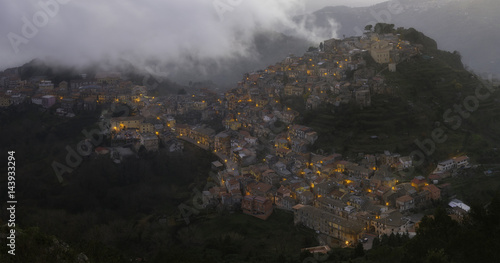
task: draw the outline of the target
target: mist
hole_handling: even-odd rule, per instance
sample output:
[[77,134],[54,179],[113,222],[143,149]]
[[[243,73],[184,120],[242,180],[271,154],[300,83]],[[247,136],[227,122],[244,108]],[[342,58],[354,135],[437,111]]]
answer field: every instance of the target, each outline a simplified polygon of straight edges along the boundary
[[[193,75],[193,78],[210,78],[231,68],[231,64],[243,59],[251,63],[264,59],[257,49],[255,39],[256,33],[267,32],[278,32],[316,44],[322,41],[336,36],[336,23],[332,20],[327,28],[305,29],[305,21],[294,23],[292,17],[311,11],[304,1],[294,0],[277,0],[273,1],[259,0],[217,0],[213,1],[199,0],[170,1],[146,0],[140,2],[112,0],[107,1],[49,0],[30,0],[28,1],[3,1],[0,22],[0,69],[19,66],[35,58],[57,65],[82,67],[98,64],[103,67],[110,66],[126,61],[141,69],[154,68],[155,73],[164,77],[175,79],[180,75]],[[307,47],[305,45],[285,52],[293,53]],[[188,81],[182,77],[179,81]]]

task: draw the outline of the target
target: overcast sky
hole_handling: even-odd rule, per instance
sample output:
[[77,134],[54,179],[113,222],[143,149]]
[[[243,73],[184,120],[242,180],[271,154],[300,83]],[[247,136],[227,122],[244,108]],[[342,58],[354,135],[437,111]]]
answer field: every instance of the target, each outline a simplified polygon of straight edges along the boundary
[[[184,0],[180,1],[146,0],[137,1],[127,0],[25,0],[21,1],[3,0],[0,6],[0,69],[17,66],[34,58],[52,59],[68,65],[83,64],[105,58],[123,57],[136,63],[148,57],[174,61],[179,55],[188,53],[193,56],[202,58],[210,57],[246,56],[252,47],[251,32],[260,28],[283,30],[291,25],[290,20],[292,15],[315,11],[327,5],[367,6],[384,1],[376,0],[273,0]],[[313,41],[334,36],[334,30],[313,31],[294,26],[293,31],[298,35],[309,38]],[[47,3],[46,7],[40,3]]]
[[368,6],[383,2],[387,2],[389,0],[305,0],[306,6],[306,10],[310,12],[313,12],[326,6],[330,6],[343,5],[347,6],[354,7]]

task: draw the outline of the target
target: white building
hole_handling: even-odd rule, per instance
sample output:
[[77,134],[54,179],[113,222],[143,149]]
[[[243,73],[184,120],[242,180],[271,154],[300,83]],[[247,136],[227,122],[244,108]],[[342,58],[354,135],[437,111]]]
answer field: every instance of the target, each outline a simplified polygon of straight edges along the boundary
[[42,106],[45,108],[49,108],[55,104],[56,100],[55,96],[51,95],[45,95],[47,96],[42,96]]
[[33,97],[31,99],[32,103],[38,105],[42,105],[42,97],[38,96]]
[[454,164],[455,164],[453,160],[451,159],[449,160],[448,160],[438,163],[436,170],[438,172],[444,172],[452,169],[453,167],[454,169]]
[[461,156],[459,157],[455,157],[452,159],[456,168],[459,168],[467,166],[469,163],[469,158],[466,156]]

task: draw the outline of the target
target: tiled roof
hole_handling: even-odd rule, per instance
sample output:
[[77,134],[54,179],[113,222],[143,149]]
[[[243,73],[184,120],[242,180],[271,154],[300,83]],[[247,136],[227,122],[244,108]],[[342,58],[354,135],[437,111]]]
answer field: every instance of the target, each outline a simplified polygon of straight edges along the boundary
[[408,195],[403,195],[405,196],[402,196],[396,199],[397,202],[401,202],[405,203],[410,201],[414,199],[412,197]]

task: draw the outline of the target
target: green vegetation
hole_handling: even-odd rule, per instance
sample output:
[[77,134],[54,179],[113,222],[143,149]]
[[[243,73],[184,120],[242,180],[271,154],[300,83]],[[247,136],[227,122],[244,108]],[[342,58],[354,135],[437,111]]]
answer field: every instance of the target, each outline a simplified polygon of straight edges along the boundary
[[[500,260],[500,195],[483,208],[500,189],[499,177],[465,174],[443,180],[452,184],[452,191],[457,197],[475,204],[471,214],[460,223],[451,220],[442,209],[422,221],[416,237],[410,241],[406,235],[392,235],[376,239],[374,249],[365,252],[361,246],[345,249],[335,248],[326,256],[301,253],[300,248],[318,245],[314,232],[301,226],[293,226],[293,214],[276,210],[266,222],[239,212],[231,213],[206,209],[191,217],[188,224],[180,217],[179,204],[191,205],[195,189],[201,189],[206,185],[210,163],[215,160],[215,156],[187,143],[183,155],[173,155],[164,151],[143,154],[140,158],[132,158],[121,164],[114,164],[109,157],[88,156],[72,173],[65,175],[66,184],[60,185],[50,164],[54,161],[64,162],[66,155],[66,146],[74,147],[83,137],[82,130],[96,128],[97,113],[85,113],[71,119],[60,118],[29,105],[18,107],[0,111],[0,146],[16,151],[17,175],[17,199],[23,202],[16,212],[18,228],[17,250],[22,251],[16,258],[6,257],[6,245],[0,248],[0,262],[47,262],[74,261],[82,251],[93,262],[123,262],[133,258],[145,258],[150,262],[303,262],[307,260],[331,262],[491,262]],[[464,69],[459,54],[436,50],[435,42],[413,29],[405,30],[397,29],[403,38],[424,45],[423,55],[399,64],[397,72],[382,71],[388,85],[394,88],[392,94],[372,95],[372,106],[361,109],[353,104],[337,107],[325,106],[313,111],[306,111],[303,97],[289,97],[284,99],[284,104],[300,112],[300,123],[311,127],[319,133],[319,138],[313,149],[334,150],[348,156],[360,153],[378,153],[386,150],[406,154],[416,149],[415,140],[430,139],[434,127],[443,127],[448,137],[445,143],[437,144],[437,149],[420,169],[423,174],[434,168],[436,162],[460,154],[468,154],[478,163],[495,164],[500,157],[498,151],[500,127],[500,109],[498,92],[479,103],[479,107],[455,130],[448,128],[443,119],[443,113],[469,96],[473,96],[477,87],[483,85],[477,77]],[[393,31],[393,26],[377,25],[374,30]],[[23,75],[42,74],[27,66]],[[277,121],[274,128],[280,131],[287,126]],[[142,82],[142,76],[136,75],[135,81]],[[5,185],[6,177],[1,177],[0,183]],[[7,196],[1,196],[0,201],[5,203]],[[0,229],[3,235],[8,229],[4,227]],[[5,170],[5,161],[0,166]]]
[[500,220],[500,192],[497,192],[493,200],[484,209],[484,206],[473,206],[470,214],[460,222],[452,220],[446,213],[445,208],[438,208],[432,216],[427,216],[423,218],[417,230],[417,234],[414,238],[410,239],[397,235],[383,236],[381,240],[375,239],[373,249],[369,250],[363,258],[359,258],[352,262],[458,262],[497,262],[500,258]]
[[430,128],[424,119],[417,118],[416,114],[410,112],[403,101],[379,95],[372,98],[372,107],[361,109],[353,105],[341,107],[333,113],[331,111],[319,110],[306,113],[303,119],[303,124],[312,127],[319,133],[319,138],[315,145],[316,147],[320,146],[325,150],[330,152],[334,147],[337,152],[341,152],[345,154],[356,154],[360,152],[371,153],[381,152],[385,150],[404,152],[408,151],[413,141],[413,138],[419,134],[416,128]]
[[[382,34],[393,33],[395,24],[377,23],[374,28],[374,32],[378,34]],[[367,27],[364,28],[367,29]]]
[[47,79],[50,79],[56,86],[62,81],[68,82],[72,79],[81,79],[81,76],[77,72],[76,68],[70,68],[58,66],[49,66],[43,61],[39,59],[35,59],[25,64],[20,68],[20,75],[23,80],[38,76],[43,76]]
[[[277,211],[266,221],[236,212],[232,214],[203,211],[190,218],[190,224],[186,225],[180,214],[179,206],[182,202],[190,206],[195,188],[202,189],[206,185],[210,163],[217,158],[211,154],[187,143],[183,155],[172,155],[163,151],[143,155],[140,159],[132,158],[121,164],[116,164],[108,157],[87,157],[72,173],[64,175],[65,184],[61,185],[52,171],[51,162],[55,160],[64,162],[67,145],[74,147],[83,137],[80,131],[93,129],[97,117],[91,114],[73,119],[62,118],[30,108],[16,112],[3,112],[1,124],[10,129],[1,129],[2,146],[16,151],[17,173],[17,198],[24,203],[16,211],[17,219],[16,224],[27,233],[18,235],[19,251],[23,250],[23,256],[14,258],[15,262],[56,262],[65,259],[72,262],[81,251],[93,262],[123,262],[131,258],[146,258],[150,262],[198,262],[202,260],[210,262],[228,262],[253,260],[257,262],[273,261],[278,258],[299,259],[300,248],[316,245],[315,232],[301,227],[293,227],[293,214]],[[52,245],[53,237],[68,244],[69,250],[54,248],[47,251]],[[9,229],[3,228],[0,233],[4,233]],[[26,249],[26,245],[38,249]],[[19,137],[23,130],[25,135]]]
[[[97,118],[97,113],[92,113],[84,112],[73,118],[63,118],[55,116],[49,111],[40,112],[35,105],[26,104],[18,107],[0,111],[0,145],[5,149],[16,151],[16,160],[19,165],[16,167],[20,174],[26,175],[17,179],[18,183],[27,187],[37,184],[39,188],[55,184],[57,179],[51,167],[53,161],[64,161],[66,154],[66,145],[74,148],[79,141],[85,138],[81,131],[85,129],[89,130],[95,127],[95,123]],[[5,167],[6,163],[0,163],[0,167]],[[31,195],[30,190],[24,193]],[[3,196],[0,198],[7,198]]]
[[[35,263],[58,262],[80,262],[77,260],[85,258],[78,250],[59,240],[54,236],[43,234],[38,228],[35,227],[24,229],[16,228],[16,244],[15,257],[7,253],[9,248],[3,244],[0,249],[0,261],[5,263],[14,262],[30,262]],[[125,260],[117,252],[98,245],[94,247],[95,251],[100,251],[103,256],[97,259],[101,262],[117,262]],[[6,226],[0,231],[3,233],[9,231]]]
[[200,218],[196,217],[191,224],[178,227],[175,244],[165,248],[155,257],[158,262],[276,262],[297,262],[300,256],[300,248],[317,245],[314,231],[300,226],[293,226],[293,217],[291,213],[275,210],[269,219],[265,221],[241,213],[227,214],[211,214]]
[[500,191],[500,179],[498,175],[488,176],[478,172],[474,173],[470,173],[469,170],[464,170],[460,175],[453,177],[448,178],[442,181],[444,183],[450,183],[452,192],[456,195],[457,198],[469,204],[482,205],[487,204],[495,194],[496,192]]
[[409,41],[414,44],[419,44],[424,46],[424,48],[429,49],[437,49],[437,42],[434,40],[428,37],[421,32],[418,31],[413,28],[406,29],[402,28],[398,28],[397,30],[392,32],[400,35],[402,39],[402,40],[406,40]]
[[[165,152],[144,155],[141,159],[132,158],[121,164],[116,164],[108,157],[86,156],[80,165],[74,168],[73,172],[64,174],[65,184],[59,184],[51,165],[53,161],[65,162],[66,146],[74,148],[78,142],[84,138],[82,130],[93,130],[97,118],[96,114],[82,115],[71,119],[61,118],[25,105],[25,106],[1,112],[0,144],[7,149],[16,151],[16,186],[16,199],[22,200],[22,205],[16,209],[16,224],[23,229],[32,226],[38,226],[41,233],[52,235],[68,243],[71,247],[85,252],[92,262],[113,262],[99,259],[107,256],[109,250],[117,250],[121,256],[132,257],[150,255],[161,244],[159,235],[170,236],[171,229],[159,226],[158,219],[163,216],[169,216],[178,214],[177,205],[190,197],[195,186],[199,187],[205,185],[210,163],[217,158],[193,145],[186,144],[183,156],[173,156]],[[1,177],[1,184],[6,185],[6,177]],[[0,200],[5,203],[7,196],[1,196]],[[5,163],[0,164],[6,170]],[[56,262],[51,259],[44,262]]]
[[[302,107],[296,107],[296,102],[290,100],[288,106],[300,112],[301,116],[300,123],[311,127],[319,133],[319,137],[312,150],[321,149],[327,152],[334,150],[348,156],[354,156],[358,153],[379,153],[385,150],[406,154],[419,149],[415,143],[417,139],[421,141],[432,138],[432,131],[437,127],[443,128],[447,138],[444,143],[436,143],[436,151],[427,158],[425,163],[420,169],[429,173],[438,162],[459,154],[466,154],[479,163],[485,164],[498,162],[499,152],[492,150],[500,145],[500,140],[497,135],[500,134],[500,104],[496,103],[500,96],[498,89],[486,99],[478,100],[478,108],[467,118],[459,116],[455,109],[455,105],[463,105],[466,101],[471,108],[474,104],[466,98],[476,97],[476,88],[481,88],[481,93],[490,92],[484,87],[491,84],[464,69],[459,52],[438,51],[435,41],[413,29],[398,28],[392,32],[401,34],[401,38],[423,46],[423,54],[398,64],[396,72],[390,72],[367,56],[367,65],[374,68],[384,76],[386,84],[391,87],[392,93],[372,95],[372,106],[361,109],[353,103],[339,107],[325,106],[313,111],[307,111]],[[451,129],[457,122],[447,123],[444,114],[451,109],[447,117],[460,118],[461,122],[458,128]],[[383,25],[377,25],[383,31]]]

